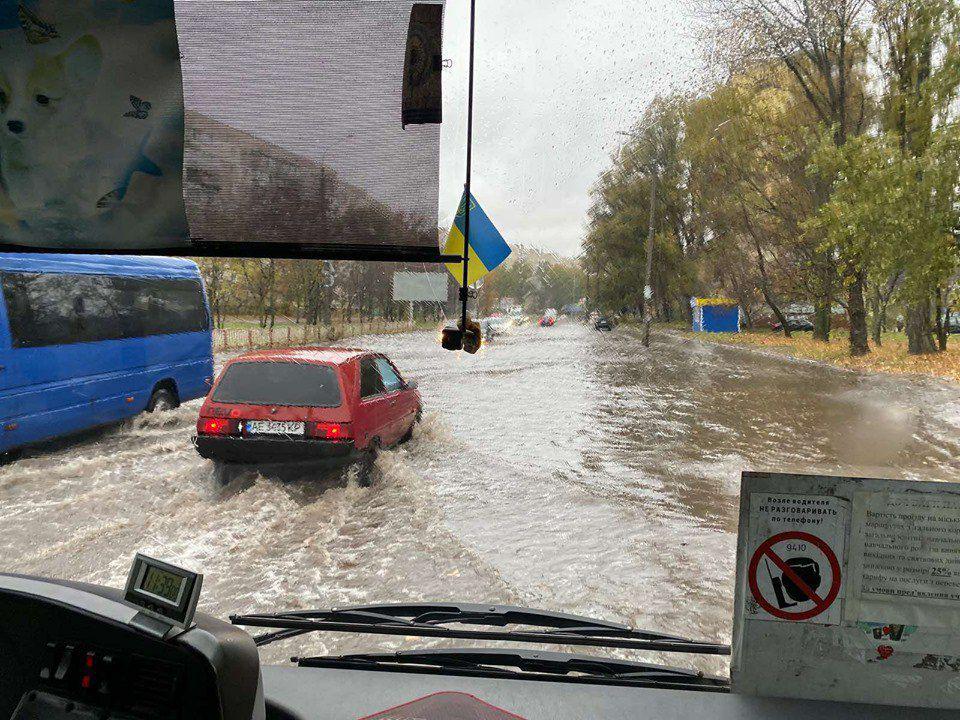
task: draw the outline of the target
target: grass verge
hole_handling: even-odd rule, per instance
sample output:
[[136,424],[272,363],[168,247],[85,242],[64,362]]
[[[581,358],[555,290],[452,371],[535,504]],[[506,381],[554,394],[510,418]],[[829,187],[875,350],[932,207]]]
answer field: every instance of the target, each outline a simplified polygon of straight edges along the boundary
[[708,342],[760,349],[792,357],[826,363],[846,368],[883,373],[927,376],[946,379],[960,384],[960,337],[952,337],[945,352],[918,356],[908,354],[906,336],[901,333],[887,333],[883,335],[881,347],[870,342],[871,353],[860,357],[849,357],[848,335],[846,331],[833,331],[830,343],[814,341],[809,333],[796,333],[789,339],[780,334],[769,331],[745,331],[738,334],[728,333],[694,333],[686,328],[681,332],[684,336]]

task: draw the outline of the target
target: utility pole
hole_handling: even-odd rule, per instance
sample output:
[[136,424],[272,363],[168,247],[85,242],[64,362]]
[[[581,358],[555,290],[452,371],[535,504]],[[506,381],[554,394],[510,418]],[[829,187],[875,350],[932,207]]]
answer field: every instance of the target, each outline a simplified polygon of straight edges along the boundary
[[656,218],[658,210],[658,169],[655,163],[651,170],[651,180],[649,226],[646,253],[646,265],[644,295],[644,310],[642,344],[645,348],[650,346],[650,328],[652,321],[653,292],[652,285],[652,278],[655,234],[656,230]]

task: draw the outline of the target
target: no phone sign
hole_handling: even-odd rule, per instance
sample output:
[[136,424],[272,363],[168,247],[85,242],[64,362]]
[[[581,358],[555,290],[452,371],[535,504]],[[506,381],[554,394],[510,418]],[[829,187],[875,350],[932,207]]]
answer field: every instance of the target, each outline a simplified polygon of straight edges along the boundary
[[787,531],[769,537],[758,546],[748,565],[747,580],[757,610],[753,614],[756,618],[796,622],[807,621],[831,624],[835,621],[830,611],[839,597],[842,585],[841,567],[836,553],[825,540],[805,531]]
[[845,552],[849,501],[835,496],[770,492],[752,492],[749,501],[749,541],[741,568],[744,580],[744,616],[749,619],[783,622],[804,622],[829,625],[839,624],[843,613]]

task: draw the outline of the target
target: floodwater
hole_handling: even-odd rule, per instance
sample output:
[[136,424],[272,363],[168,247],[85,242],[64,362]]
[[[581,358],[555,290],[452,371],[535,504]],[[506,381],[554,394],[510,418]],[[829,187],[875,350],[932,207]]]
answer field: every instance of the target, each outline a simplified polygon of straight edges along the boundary
[[[932,381],[857,374],[698,342],[659,332],[647,350],[625,329],[605,334],[566,320],[553,328],[521,327],[487,345],[477,357],[443,352],[431,333],[359,338],[355,344],[386,351],[408,376],[419,380],[427,415],[411,443],[381,455],[373,487],[359,488],[350,474],[301,471],[281,477],[249,470],[223,488],[190,443],[199,402],[41,449],[0,470],[0,554],[7,570],[122,586],[132,554],[138,550],[206,573],[199,609],[224,617],[232,613],[417,600],[451,600],[515,604],[595,616],[689,637],[722,641],[730,639],[739,479],[743,469],[793,469],[960,481],[960,390]],[[265,662],[283,662],[289,655],[399,648],[405,639],[330,635],[299,638],[261,649]],[[670,663],[723,672],[724,658],[669,658]]]

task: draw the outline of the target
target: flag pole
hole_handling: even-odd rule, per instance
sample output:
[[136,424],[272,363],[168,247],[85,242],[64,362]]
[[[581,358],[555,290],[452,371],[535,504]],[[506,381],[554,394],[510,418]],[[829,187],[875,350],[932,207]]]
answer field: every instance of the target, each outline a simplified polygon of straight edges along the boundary
[[468,285],[469,271],[468,273],[470,236],[471,185],[473,125],[474,75],[475,25],[475,8],[476,0],[470,0],[470,26],[468,80],[467,132],[466,149],[465,206],[463,260],[462,286],[460,290],[461,310],[461,329],[465,334],[467,329],[468,303],[469,296]]

